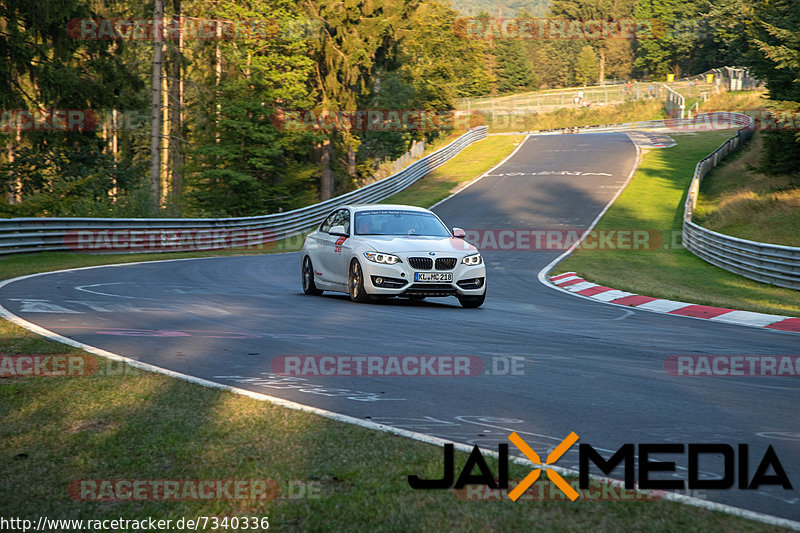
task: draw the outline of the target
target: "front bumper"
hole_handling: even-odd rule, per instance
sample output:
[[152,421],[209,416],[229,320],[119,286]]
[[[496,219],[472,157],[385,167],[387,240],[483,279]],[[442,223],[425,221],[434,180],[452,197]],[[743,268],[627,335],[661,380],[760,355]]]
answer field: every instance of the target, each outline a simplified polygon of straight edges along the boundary
[[[486,290],[486,272],[484,264],[469,266],[461,263],[461,258],[457,259],[456,266],[452,269],[415,269],[411,267],[406,257],[402,257],[403,262],[393,265],[375,263],[363,258],[359,258],[364,275],[364,284],[366,292],[372,295],[405,296],[476,296],[483,295]],[[414,272],[429,273],[453,273],[452,282],[414,282]]]

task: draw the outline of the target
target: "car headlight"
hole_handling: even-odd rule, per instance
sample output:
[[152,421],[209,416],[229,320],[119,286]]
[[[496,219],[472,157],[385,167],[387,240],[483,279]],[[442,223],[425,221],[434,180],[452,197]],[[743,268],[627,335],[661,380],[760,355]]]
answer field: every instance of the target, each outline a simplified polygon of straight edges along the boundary
[[365,252],[364,255],[368,260],[373,262],[387,264],[393,264],[400,263],[401,259],[397,256],[391,254],[376,252]]
[[467,256],[462,259],[463,264],[471,266],[478,265],[482,263],[482,259],[480,253]]

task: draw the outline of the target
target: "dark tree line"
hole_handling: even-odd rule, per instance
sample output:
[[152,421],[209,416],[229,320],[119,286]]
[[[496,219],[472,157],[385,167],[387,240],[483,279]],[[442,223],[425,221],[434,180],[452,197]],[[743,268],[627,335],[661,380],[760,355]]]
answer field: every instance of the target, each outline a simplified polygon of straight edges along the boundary
[[[345,121],[332,129],[312,120],[295,129],[287,127],[286,116],[318,117],[321,112],[410,109],[437,113],[452,110],[460,97],[589,84],[608,79],[692,74],[725,64],[747,66],[765,82],[778,107],[796,111],[800,97],[800,6],[797,1],[729,0],[551,0],[546,17],[568,20],[655,20],[653,39],[534,39],[485,34],[480,38],[467,38],[462,31],[466,18],[443,3],[405,0],[339,2],[331,0],[154,0],[148,3],[63,0],[34,3],[24,0],[1,0],[0,13],[0,216],[245,216],[292,209],[351,190],[373,173],[378,160],[400,156],[417,140],[433,141],[449,130],[389,128],[378,132]],[[166,31],[160,44],[145,29],[136,37],[111,38],[90,21],[150,21],[160,6],[165,20],[183,32]],[[793,133],[773,136],[769,143],[775,168],[789,169],[797,159],[798,140]],[[492,18],[515,16],[522,20],[542,17],[541,4],[521,4],[475,16],[490,25]],[[162,104],[155,109],[160,127],[151,132],[154,79]],[[79,127],[70,128],[70,116],[51,116],[53,111],[85,114]],[[154,66],[154,50],[159,48],[161,60]]]

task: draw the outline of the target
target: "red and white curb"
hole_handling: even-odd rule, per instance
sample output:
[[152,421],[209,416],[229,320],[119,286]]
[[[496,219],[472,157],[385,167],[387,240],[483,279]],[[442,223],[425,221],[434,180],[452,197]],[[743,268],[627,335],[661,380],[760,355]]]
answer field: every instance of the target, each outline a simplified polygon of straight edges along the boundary
[[551,282],[562,289],[582,296],[609,303],[675,315],[706,319],[713,321],[800,333],[800,318],[715,307],[663,299],[631,293],[596,284],[585,280],[572,272],[550,277]]

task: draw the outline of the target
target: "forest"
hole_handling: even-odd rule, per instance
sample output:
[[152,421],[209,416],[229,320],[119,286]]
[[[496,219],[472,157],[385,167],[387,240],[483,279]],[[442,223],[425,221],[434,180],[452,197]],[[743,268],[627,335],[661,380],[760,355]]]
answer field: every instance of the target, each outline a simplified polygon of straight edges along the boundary
[[[454,111],[459,98],[632,80],[664,80],[669,73],[681,77],[725,65],[745,67],[765,83],[773,109],[795,113],[800,105],[800,4],[795,0],[558,0],[501,4],[462,0],[453,6],[436,0],[234,0],[154,0],[143,2],[94,0],[0,1],[0,217],[77,216],[106,217],[222,217],[259,215],[294,209],[347,192],[368,182],[380,162],[396,158],[421,141],[430,143],[447,138],[463,125],[434,118]],[[800,141],[795,131],[769,134],[766,156],[777,171],[796,172]],[[630,34],[587,30],[621,26],[638,28]],[[417,118],[387,125],[394,110]],[[548,26],[550,33],[522,33],[519,28]]]

